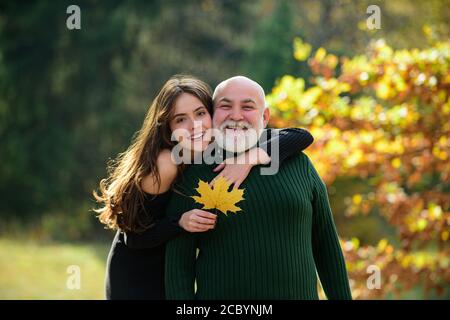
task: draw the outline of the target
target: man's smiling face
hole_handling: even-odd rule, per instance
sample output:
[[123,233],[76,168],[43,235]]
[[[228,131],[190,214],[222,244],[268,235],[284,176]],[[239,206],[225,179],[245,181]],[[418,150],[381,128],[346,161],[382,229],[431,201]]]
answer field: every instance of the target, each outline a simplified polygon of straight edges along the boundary
[[269,117],[269,110],[265,105],[265,98],[263,89],[255,82],[245,77],[233,77],[221,83],[216,89],[214,96],[214,109],[213,124],[214,128],[219,129],[220,133],[216,138],[217,141],[222,148],[232,152],[242,152],[254,146],[257,142],[262,131],[267,124]]

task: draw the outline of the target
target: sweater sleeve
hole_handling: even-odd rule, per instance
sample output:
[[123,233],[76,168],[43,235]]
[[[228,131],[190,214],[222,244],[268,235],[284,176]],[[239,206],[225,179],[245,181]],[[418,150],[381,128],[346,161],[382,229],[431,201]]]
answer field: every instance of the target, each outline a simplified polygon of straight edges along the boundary
[[163,244],[179,235],[184,230],[178,225],[178,221],[181,215],[177,215],[179,216],[165,217],[159,220],[148,229],[141,233],[124,232],[124,241],[127,246],[133,249],[143,249],[156,247]]
[[[282,163],[286,159],[295,154],[297,154],[305,149],[313,143],[314,139],[312,135],[307,130],[299,128],[286,128],[282,129],[270,129],[270,138],[259,145],[261,148],[266,151],[273,161],[278,161],[278,163]],[[279,144],[279,154],[278,159],[271,154],[272,153],[271,146],[274,142]],[[275,130],[278,134],[274,134]]]
[[[166,298],[169,300],[195,300],[195,272],[197,245],[196,233],[185,232],[178,237],[168,242],[166,246],[165,280],[166,292]],[[177,216],[182,212],[192,209],[189,202],[189,198],[174,192],[168,208],[167,216]]]
[[313,193],[313,198],[312,202],[313,206],[312,245],[314,259],[321,284],[328,299],[333,300],[343,300],[352,299],[344,257],[340,246],[339,239],[333,219],[327,192],[326,186],[309,160],[309,170]]

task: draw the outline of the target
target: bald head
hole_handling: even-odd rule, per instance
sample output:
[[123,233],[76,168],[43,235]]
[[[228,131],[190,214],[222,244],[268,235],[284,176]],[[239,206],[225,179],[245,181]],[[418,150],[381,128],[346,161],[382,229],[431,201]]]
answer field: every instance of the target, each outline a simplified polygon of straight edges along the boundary
[[253,100],[257,107],[262,109],[266,108],[265,95],[264,89],[256,82],[253,80],[244,76],[234,76],[219,83],[215,89],[213,95],[213,100],[215,105],[219,103],[220,99],[227,99],[227,95],[239,96],[240,98],[249,100]]

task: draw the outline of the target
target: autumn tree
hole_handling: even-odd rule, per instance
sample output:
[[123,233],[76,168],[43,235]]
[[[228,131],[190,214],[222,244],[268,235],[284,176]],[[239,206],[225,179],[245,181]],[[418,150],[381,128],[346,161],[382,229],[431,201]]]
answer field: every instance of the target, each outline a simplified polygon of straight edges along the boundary
[[[368,187],[345,200],[347,216],[379,214],[396,230],[396,241],[389,241],[382,236],[378,243],[361,245],[358,238],[345,239],[342,243],[347,262],[354,298],[380,298],[405,292],[420,284],[424,286],[425,296],[431,293],[442,293],[450,282],[450,252],[448,244],[450,220],[450,110],[449,94],[450,84],[450,41],[430,41],[430,47],[421,50],[415,49],[394,50],[382,40],[372,42],[365,54],[339,58],[320,47],[310,56],[311,46],[296,38],[294,56],[300,60],[307,60],[313,76],[309,81],[314,85],[307,87],[303,78],[286,75],[279,80],[268,97],[272,112],[271,123],[277,127],[300,126],[308,128],[315,138],[315,143],[307,152],[328,186],[345,177],[356,177],[365,181]],[[368,272],[373,266],[381,271],[381,287],[372,291],[367,285]]]

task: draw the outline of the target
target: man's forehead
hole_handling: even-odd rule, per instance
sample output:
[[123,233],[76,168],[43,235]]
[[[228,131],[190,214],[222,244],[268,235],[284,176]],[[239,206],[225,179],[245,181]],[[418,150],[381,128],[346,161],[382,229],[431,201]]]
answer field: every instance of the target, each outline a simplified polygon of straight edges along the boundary
[[226,85],[219,89],[215,98],[217,102],[224,99],[229,100],[237,100],[241,101],[248,100],[260,101],[264,99],[264,94],[255,86],[247,84],[230,83]]

